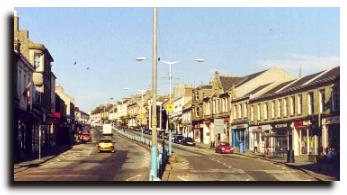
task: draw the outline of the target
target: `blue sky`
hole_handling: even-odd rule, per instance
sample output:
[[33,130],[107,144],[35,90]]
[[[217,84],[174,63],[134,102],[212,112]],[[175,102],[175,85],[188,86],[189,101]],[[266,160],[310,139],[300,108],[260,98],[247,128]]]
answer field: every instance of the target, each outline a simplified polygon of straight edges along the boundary
[[[272,66],[281,67],[294,76],[298,75],[299,67],[302,66],[304,75],[334,66],[339,65],[340,47],[339,8],[159,8],[158,13],[159,29],[158,48],[159,56],[164,60],[177,60],[181,62],[173,66],[173,76],[178,78],[173,82],[194,84],[207,83],[211,78],[214,71],[218,70],[223,74],[236,75],[240,76],[260,71]],[[77,106],[87,111],[102,103],[111,102],[110,97],[119,99],[136,93],[136,89],[150,88],[151,82],[152,12],[151,8],[16,8],[20,19],[20,28],[29,30],[30,39],[44,44],[49,50],[54,59],[53,70],[57,78],[57,83],[62,84],[67,92],[75,98]],[[167,78],[168,66],[164,64],[158,63],[158,72],[160,93],[167,93],[169,87]],[[140,63],[134,59],[140,56],[144,56],[148,59]],[[204,58],[206,62],[198,63],[192,60],[198,57]],[[129,91],[122,90],[128,86]],[[75,60],[77,64],[73,65]]]

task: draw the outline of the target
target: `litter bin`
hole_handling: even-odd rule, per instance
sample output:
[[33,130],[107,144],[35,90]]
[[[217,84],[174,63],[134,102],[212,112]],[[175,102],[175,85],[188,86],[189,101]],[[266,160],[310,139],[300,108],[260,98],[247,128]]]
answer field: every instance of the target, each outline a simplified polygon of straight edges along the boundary
[[244,143],[240,143],[240,153],[244,153]]

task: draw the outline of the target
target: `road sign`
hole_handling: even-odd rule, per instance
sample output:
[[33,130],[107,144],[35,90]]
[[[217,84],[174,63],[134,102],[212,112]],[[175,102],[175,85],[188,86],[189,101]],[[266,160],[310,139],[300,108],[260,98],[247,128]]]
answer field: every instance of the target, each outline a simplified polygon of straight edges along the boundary
[[167,104],[166,107],[167,111],[171,113],[172,111],[173,113],[173,105],[171,104]]

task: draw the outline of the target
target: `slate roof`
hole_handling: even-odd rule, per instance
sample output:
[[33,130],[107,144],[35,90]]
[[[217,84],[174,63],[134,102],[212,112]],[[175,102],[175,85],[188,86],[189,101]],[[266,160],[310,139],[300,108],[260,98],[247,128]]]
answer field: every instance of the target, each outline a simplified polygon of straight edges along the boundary
[[267,71],[269,69],[265,70],[255,73],[249,75],[243,76],[241,81],[237,83],[238,84],[234,87],[237,87],[249,81],[263,73]]
[[[294,91],[305,88],[310,86],[327,82],[337,79],[339,79],[340,75],[340,68],[339,66],[327,71],[322,71],[294,80],[286,82],[280,84],[261,96],[256,98],[254,98],[254,100],[258,99],[262,99],[276,95],[278,95]],[[283,89],[280,91],[278,90]]]
[[232,89],[233,84],[237,85],[235,84],[240,81],[241,81],[242,78],[240,77],[223,76],[222,76],[220,76],[220,80],[223,90],[226,91],[230,89],[231,87]]
[[248,75],[240,77],[224,76],[220,76],[220,80],[222,85],[223,90],[226,91],[232,88],[232,87],[235,83],[235,87],[241,86],[243,84],[253,79],[263,73],[267,71],[268,70],[264,70],[262,71]]

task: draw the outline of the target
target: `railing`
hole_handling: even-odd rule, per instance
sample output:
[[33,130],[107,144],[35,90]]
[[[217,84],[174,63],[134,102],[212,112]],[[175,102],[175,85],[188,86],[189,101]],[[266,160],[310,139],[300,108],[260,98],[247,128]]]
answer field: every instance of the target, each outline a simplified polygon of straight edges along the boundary
[[[151,170],[149,174],[149,181],[160,181],[160,177],[161,177],[165,169],[165,167],[168,161],[168,148],[165,147],[165,145],[164,145],[164,149],[162,144],[158,143],[157,146],[158,149],[157,154],[158,154],[156,160],[157,158],[157,170]],[[148,147],[149,148],[151,148],[152,144],[152,141],[149,139],[142,136],[130,133],[124,130],[124,129],[113,127],[113,128],[116,132],[129,139],[137,142]]]

